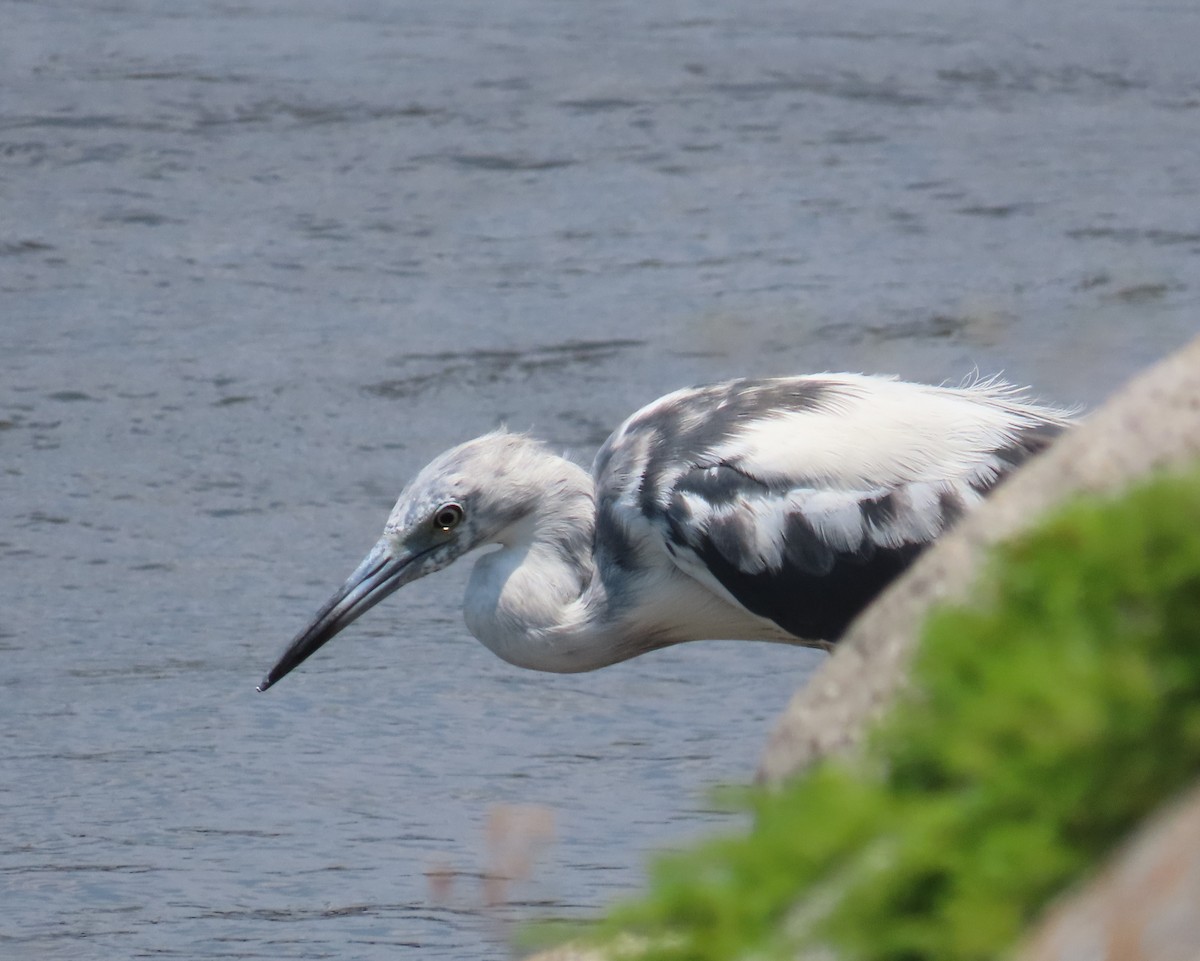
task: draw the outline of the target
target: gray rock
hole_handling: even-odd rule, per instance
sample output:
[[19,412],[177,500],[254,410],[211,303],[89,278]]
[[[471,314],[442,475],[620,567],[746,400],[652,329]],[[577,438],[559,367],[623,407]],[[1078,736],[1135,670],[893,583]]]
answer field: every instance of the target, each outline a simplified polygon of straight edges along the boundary
[[1060,900],[1047,914],[1017,957],[1018,961],[1192,961],[1200,955],[1200,788],[1196,787],[1143,825],[1090,884]]

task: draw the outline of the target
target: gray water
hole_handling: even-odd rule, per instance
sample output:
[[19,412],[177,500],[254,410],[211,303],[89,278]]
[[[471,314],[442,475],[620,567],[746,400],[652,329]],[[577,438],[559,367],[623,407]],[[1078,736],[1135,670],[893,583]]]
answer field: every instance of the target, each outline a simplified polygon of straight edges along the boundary
[[[497,661],[465,632],[458,609],[466,571],[453,570],[403,590],[264,696],[253,687],[283,646],[371,545],[402,482],[440,449],[500,424],[534,430],[584,462],[622,416],[672,387],[734,375],[849,369],[956,380],[974,367],[1034,384],[1045,400],[1091,403],[1196,331],[1200,226],[1200,8],[1196,4],[887,2],[577,3],[66,2],[1,0],[0,34],[0,955],[6,958],[505,958],[513,929],[527,919],[588,916],[640,885],[646,854],[739,822],[713,808],[709,785],[748,780],[771,721],[820,655],[754,644],[692,644],[577,678],[526,673]],[[534,806],[543,842],[524,880],[496,887],[486,824],[510,805]]]

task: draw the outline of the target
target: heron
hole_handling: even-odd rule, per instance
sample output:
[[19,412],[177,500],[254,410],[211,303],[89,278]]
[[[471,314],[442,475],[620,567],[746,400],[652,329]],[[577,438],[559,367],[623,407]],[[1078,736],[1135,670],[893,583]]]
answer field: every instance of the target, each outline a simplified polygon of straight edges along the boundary
[[1074,412],[1039,403],[1026,390],[993,378],[936,386],[865,374],[827,373],[775,378],[741,379],[674,391],[635,412],[601,445],[590,472],[527,434],[497,430],[444,451],[416,475],[399,496],[378,541],[338,591],[294,639],[257,688],[268,689],[376,604],[406,584],[446,567],[475,549],[491,547],[473,565],[464,602],[464,619],[471,633],[502,659],[523,668],[564,673],[594,670],[681,642],[706,639],[760,640],[830,648],[857,615],[935,539],[1072,423]]

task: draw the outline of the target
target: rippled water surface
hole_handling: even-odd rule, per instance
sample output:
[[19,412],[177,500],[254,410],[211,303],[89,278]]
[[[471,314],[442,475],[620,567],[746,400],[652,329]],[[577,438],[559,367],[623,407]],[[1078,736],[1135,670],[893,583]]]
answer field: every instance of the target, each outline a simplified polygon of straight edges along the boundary
[[[0,953],[6,958],[505,958],[514,926],[531,918],[587,916],[640,883],[644,853],[733,823],[709,803],[707,786],[751,777],[764,732],[819,655],[753,644],[690,645],[577,678],[526,673],[497,661],[465,632],[458,609],[466,571],[452,570],[399,593],[267,695],[252,688],[282,646],[372,544],[401,483],[438,450],[501,423],[536,431],[583,461],[625,413],[673,387],[738,374],[853,368],[938,380],[1003,369],[1053,401],[1090,403],[1196,330],[1200,210],[1200,7],[1065,0],[1055,4],[865,3],[324,3],[0,2]],[[484,877],[505,869],[528,877],[505,886]]]

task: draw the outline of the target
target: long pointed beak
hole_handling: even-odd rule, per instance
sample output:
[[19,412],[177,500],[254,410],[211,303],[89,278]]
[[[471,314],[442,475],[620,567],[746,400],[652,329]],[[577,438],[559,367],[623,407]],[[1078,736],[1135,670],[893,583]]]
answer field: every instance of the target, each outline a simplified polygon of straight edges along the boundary
[[391,543],[382,538],[343,585],[319,611],[308,626],[298,634],[257,688],[260,692],[265,691],[296,667],[347,626],[412,578],[404,576],[411,564],[422,555],[405,552],[397,556]]

